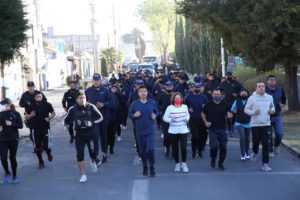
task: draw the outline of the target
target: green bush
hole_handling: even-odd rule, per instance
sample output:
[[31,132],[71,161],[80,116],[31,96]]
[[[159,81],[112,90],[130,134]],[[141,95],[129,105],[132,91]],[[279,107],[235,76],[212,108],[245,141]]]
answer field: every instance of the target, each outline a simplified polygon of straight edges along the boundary
[[234,75],[240,83],[252,93],[255,90],[256,82],[260,81],[264,81],[266,83],[267,76],[270,75],[275,75],[277,79],[278,84],[282,86],[286,92],[287,90],[288,92],[285,80],[285,75],[282,68],[275,68],[274,70],[267,72],[259,74],[257,74],[255,68],[253,68],[246,66],[239,66],[234,74]]

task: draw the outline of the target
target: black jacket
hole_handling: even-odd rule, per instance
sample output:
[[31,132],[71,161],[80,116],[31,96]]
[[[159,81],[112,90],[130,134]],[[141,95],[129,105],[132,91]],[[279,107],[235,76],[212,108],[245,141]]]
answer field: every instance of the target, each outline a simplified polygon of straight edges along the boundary
[[[19,138],[19,133],[18,129],[22,129],[23,128],[23,124],[22,119],[20,115],[17,111],[11,110],[7,110],[9,111],[4,111],[0,113],[0,126],[2,126],[4,131],[0,132],[0,140],[6,140],[4,141],[11,140],[18,140]],[[5,122],[6,120],[12,122],[12,124],[11,126],[7,126]]]

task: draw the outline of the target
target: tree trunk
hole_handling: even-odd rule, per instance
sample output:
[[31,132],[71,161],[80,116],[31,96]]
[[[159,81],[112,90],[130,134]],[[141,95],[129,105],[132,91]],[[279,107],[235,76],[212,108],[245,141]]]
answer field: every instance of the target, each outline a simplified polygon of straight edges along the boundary
[[4,63],[2,60],[0,63],[0,86],[1,84],[0,93],[0,98],[2,99],[6,97],[6,90],[4,84]]
[[298,88],[297,71],[298,67],[293,65],[293,63],[289,62],[290,63],[286,63],[284,67],[285,71],[285,75],[287,84],[289,89],[288,94],[288,106],[290,111],[300,111],[299,97],[298,92]]

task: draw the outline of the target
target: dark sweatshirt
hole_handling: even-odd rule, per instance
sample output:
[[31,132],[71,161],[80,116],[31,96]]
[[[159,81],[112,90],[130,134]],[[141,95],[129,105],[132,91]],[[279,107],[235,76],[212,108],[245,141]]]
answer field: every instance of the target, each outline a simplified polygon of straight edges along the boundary
[[[0,113],[0,126],[4,127],[2,132],[0,132],[0,139],[1,141],[18,140],[19,138],[19,133],[18,129],[22,129],[23,128],[23,124],[22,119],[20,115],[17,111],[11,110],[7,110],[9,111],[4,111]],[[11,126],[7,126],[5,122],[6,120],[12,122],[12,124]]]

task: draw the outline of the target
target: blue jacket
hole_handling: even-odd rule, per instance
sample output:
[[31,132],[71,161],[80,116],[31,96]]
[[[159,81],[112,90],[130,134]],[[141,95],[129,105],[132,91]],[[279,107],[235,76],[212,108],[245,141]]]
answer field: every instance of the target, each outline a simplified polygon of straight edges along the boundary
[[[157,117],[159,113],[159,111],[156,104],[152,99],[148,99],[146,103],[142,103],[139,98],[131,104],[129,108],[129,112],[128,117],[135,121],[135,127],[137,135],[147,135],[154,134],[155,132],[155,122],[156,121],[151,118],[151,114],[154,113]],[[133,116],[136,111],[141,111],[141,116],[137,118]]]
[[[188,95],[185,100],[185,104],[188,106],[191,119],[192,118],[201,118],[201,113],[203,110],[204,105],[208,103],[208,99],[206,95],[202,93],[200,94],[196,94],[192,93]],[[192,113],[191,111],[192,109]]]
[[100,86],[98,89],[92,86],[92,87],[87,88],[85,92],[86,96],[88,102],[94,104],[96,107],[97,102],[100,102],[104,104],[104,105],[102,108],[98,109],[100,111],[103,116],[104,120],[108,120],[109,114],[109,108],[114,109],[115,104],[111,95],[111,94],[107,88],[103,86]]
[[286,98],[283,88],[279,86],[276,86],[274,90],[272,90],[268,87],[267,86],[265,92],[273,97],[273,101],[275,106],[275,114],[270,117],[278,116],[281,112],[281,108],[280,104],[284,104],[285,106],[286,102]]

